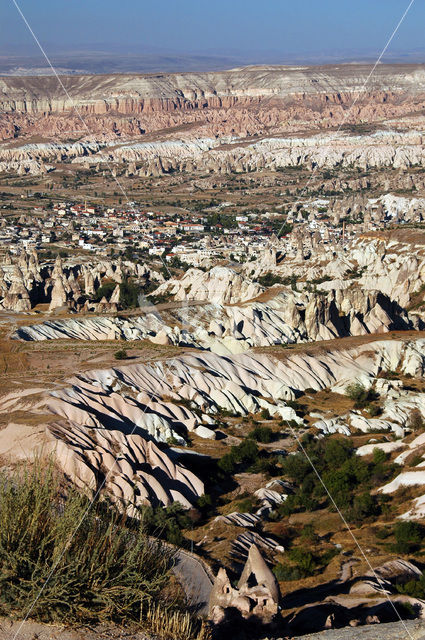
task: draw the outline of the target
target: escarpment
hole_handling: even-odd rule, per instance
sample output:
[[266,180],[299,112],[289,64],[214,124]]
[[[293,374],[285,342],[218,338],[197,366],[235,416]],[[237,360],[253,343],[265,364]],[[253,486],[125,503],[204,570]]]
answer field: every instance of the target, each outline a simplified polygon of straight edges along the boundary
[[423,65],[383,65],[376,69],[372,82],[366,83],[370,68],[366,65],[340,65],[320,67],[251,67],[219,72],[173,74],[64,76],[62,80],[66,93],[55,77],[0,77],[0,109],[1,113],[0,140],[41,132],[65,138],[70,128],[81,129],[80,115],[86,119],[87,132],[106,135],[112,139],[124,135],[141,134],[188,124],[211,135],[263,135],[271,129],[289,131],[320,126],[327,128],[343,123],[376,121],[385,118],[401,116],[422,110],[425,105],[425,74]]

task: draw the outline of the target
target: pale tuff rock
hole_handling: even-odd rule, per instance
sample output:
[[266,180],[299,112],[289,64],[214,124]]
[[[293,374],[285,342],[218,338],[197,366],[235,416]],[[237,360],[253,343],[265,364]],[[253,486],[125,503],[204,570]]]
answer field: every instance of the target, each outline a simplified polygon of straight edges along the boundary
[[[10,276],[10,286],[8,290],[0,304],[3,308],[21,312],[29,311],[31,308],[31,303],[29,293],[25,285],[23,273],[19,267],[15,265]],[[4,281],[3,277],[3,282],[2,289],[5,290]]]
[[[237,140],[224,137],[220,139],[200,138],[188,141],[184,139],[143,143],[136,142],[123,146],[105,148],[95,155],[73,155],[73,148],[70,157],[72,162],[92,167],[94,162],[119,164],[126,163],[129,172],[141,176],[157,176],[176,171],[192,171],[227,174],[233,171],[239,173],[264,169],[277,170],[286,167],[308,167],[335,168],[356,166],[362,169],[393,167],[403,169],[416,165],[424,165],[423,136],[417,132],[404,133],[380,131],[373,135],[351,136],[341,133],[323,134],[302,138],[267,138],[251,144],[236,145]],[[350,187],[367,188],[371,185],[365,178],[350,181]],[[344,185],[342,180],[336,178],[329,182],[330,187],[341,189]],[[222,145],[232,141],[232,147],[223,149]],[[143,166],[134,171],[135,162]],[[406,188],[413,188],[411,182]],[[40,158],[44,155],[40,148]]]
[[270,553],[275,554],[284,552],[285,548],[273,539],[260,534],[255,531],[250,530],[240,533],[232,543],[231,550],[231,555],[238,561],[244,560],[247,558],[250,549],[253,544],[264,551],[266,553]]
[[88,295],[94,295],[95,291],[95,286],[94,277],[92,273],[89,269],[85,269],[84,274],[84,290],[87,296]]
[[410,580],[416,580],[421,577],[422,571],[412,563],[400,558],[389,561],[371,571],[367,572],[357,580],[350,589],[350,594],[361,595],[371,595],[374,593],[385,593],[390,595],[393,589],[393,585],[407,582]]
[[120,299],[120,287],[118,283],[112,294],[109,302],[116,305],[119,303]]
[[225,569],[220,568],[212,589],[209,606],[209,615],[215,624],[222,622],[226,619],[226,609],[234,608],[238,610],[244,618],[257,617],[266,622],[270,621],[277,613],[280,599],[279,587],[276,578],[268,567],[255,544],[251,544],[249,554],[237,587],[232,586]]
[[[203,483],[192,473],[180,465],[176,464],[151,441],[147,441],[137,433],[127,435],[121,431],[110,429],[96,430],[70,421],[67,426],[57,424],[47,429],[55,441],[53,449],[65,473],[80,487],[95,492],[98,488],[99,479],[103,475],[106,479],[104,488],[111,498],[118,503],[119,507],[130,515],[137,517],[137,507],[148,504],[160,504],[167,506],[176,501],[189,508],[203,492]],[[118,457],[113,454],[117,449],[120,453]],[[93,473],[93,469],[97,469],[97,474]]]
[[[363,293],[359,290],[347,292],[331,292],[326,296],[311,294],[299,294],[288,290],[279,293],[266,302],[255,301],[229,305],[210,304],[187,307],[170,312],[174,326],[170,326],[153,312],[124,320],[117,318],[97,318],[48,321],[30,326],[21,326],[14,334],[14,339],[39,340],[67,337],[85,340],[123,339],[128,340],[148,339],[155,343],[164,344],[187,345],[208,349],[221,355],[241,353],[253,346],[264,346],[390,331],[394,329],[408,329],[418,325],[409,316],[395,305],[385,296],[376,292]],[[104,299],[96,308],[98,312],[109,307]],[[219,299],[226,295],[217,285]],[[110,302],[118,296],[116,289]],[[245,290],[251,293],[249,283]],[[214,280],[215,285],[220,284],[220,280]],[[187,328],[178,327],[185,324]]]
[[[75,312],[116,312],[120,294],[119,283],[129,276],[136,278],[143,287],[153,275],[159,283],[163,280],[162,276],[151,271],[146,267],[129,262],[118,261],[115,265],[105,260],[77,264],[72,259],[65,264],[58,255],[53,266],[39,264],[37,253],[35,251],[28,255],[23,251],[13,262],[10,255],[6,254],[0,276],[0,308],[26,312],[39,303],[49,303],[49,311],[65,307]],[[86,296],[94,297],[104,278],[113,279],[117,284],[110,301],[103,300],[99,303],[82,299],[80,282],[84,281],[83,289]]]
[[260,516],[255,514],[247,513],[242,513],[234,512],[224,516],[222,515],[217,516],[214,520],[214,522],[223,522],[226,524],[231,524],[247,528],[254,527],[259,524],[261,520]]
[[67,305],[67,294],[64,285],[62,277],[55,277],[51,295],[51,301],[49,307],[50,311],[63,307]]
[[265,289],[257,283],[252,282],[243,278],[230,268],[217,266],[206,272],[193,268],[188,270],[180,280],[170,280],[159,287],[153,294],[156,295],[167,293],[174,296],[175,300],[207,300],[216,304],[233,304],[256,297]]
[[[102,171],[102,163],[109,157],[126,162],[126,173],[138,175],[157,175],[177,169],[191,171],[195,168],[216,173],[280,166],[286,162],[296,166],[299,162],[348,163],[357,161],[360,165],[405,166],[421,158],[421,134],[413,132],[411,136],[394,141],[386,130],[380,140],[368,135],[365,145],[360,136],[347,136],[348,142],[344,145],[344,136],[334,144],[335,153],[324,152],[330,143],[324,138],[315,157],[304,158],[303,142],[291,149],[290,136],[278,141],[274,150],[253,147],[248,151],[242,146],[237,150],[211,149],[199,157],[184,154],[184,144],[208,139],[219,142],[230,136],[280,136],[298,131],[331,128],[346,122],[367,122],[380,121],[420,111],[424,96],[423,83],[409,67],[405,72],[386,66],[375,75],[373,91],[364,92],[362,85],[367,70],[362,66],[345,69],[340,66],[317,72],[316,68],[247,68],[219,73],[189,74],[164,74],[153,76],[126,76],[80,77],[69,79],[72,94],[96,142],[61,144],[27,145],[18,150],[15,145],[2,150],[0,169],[40,173],[67,159],[81,161]],[[40,134],[56,139],[66,137],[66,131],[77,130],[80,124],[71,104],[46,80],[39,78],[17,83],[10,78],[2,79],[0,108],[2,115],[0,139]],[[165,149],[160,142],[154,154],[139,144],[141,134],[181,127],[182,123],[191,125],[189,131],[179,134],[183,140],[169,140],[177,149]],[[121,140],[137,140],[123,152]],[[118,139],[121,145],[109,148],[107,141]],[[357,104],[350,116],[348,107],[355,97]],[[366,177],[355,181],[362,187],[369,185]],[[337,180],[329,180],[329,191]]]
[[[310,169],[316,166],[329,169],[355,166],[363,169],[393,167],[403,170],[416,165],[424,166],[423,135],[417,131],[400,132],[382,130],[370,135],[350,136],[342,132],[323,133],[306,137],[265,137],[261,140],[247,145],[245,141],[239,146],[233,130],[226,131],[227,125],[225,121],[219,124],[220,134],[207,137],[197,134],[195,129],[178,139],[149,142],[129,141],[125,144],[86,142],[74,144],[41,144],[5,147],[0,150],[0,171],[16,171],[21,174],[30,173],[38,175],[51,171],[55,166],[46,162],[59,163],[66,159],[87,167],[103,169],[105,163],[112,163],[116,172],[116,165],[125,165],[127,175],[158,176],[176,171],[222,174],[260,170],[265,168],[272,171],[287,167],[305,166]],[[368,178],[352,178],[345,180],[339,177],[326,180],[327,191],[347,188],[359,190],[371,187]],[[420,176],[407,176],[404,182],[406,190],[424,181]],[[258,121],[253,124],[254,133],[258,125],[263,128]],[[186,112],[183,117],[191,119],[192,114]],[[92,137],[98,137],[94,127]],[[282,121],[276,123],[282,130]],[[223,147],[231,141],[232,147]]]

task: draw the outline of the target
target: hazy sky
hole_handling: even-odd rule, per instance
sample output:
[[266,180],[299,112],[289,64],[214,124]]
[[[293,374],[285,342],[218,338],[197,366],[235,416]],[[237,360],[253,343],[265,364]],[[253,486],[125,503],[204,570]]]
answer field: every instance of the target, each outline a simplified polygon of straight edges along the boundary
[[[161,52],[249,55],[255,54],[260,60],[262,52],[274,52],[280,55],[348,51],[358,55],[378,53],[383,47],[408,4],[408,0],[214,0],[208,2],[192,0],[17,0],[23,12],[48,53],[76,50],[89,47],[127,51],[136,47],[141,50]],[[11,0],[0,0],[0,48],[3,54],[9,51],[17,55],[35,51],[31,37]],[[407,52],[425,48],[425,0],[416,0],[392,44],[390,51]]]

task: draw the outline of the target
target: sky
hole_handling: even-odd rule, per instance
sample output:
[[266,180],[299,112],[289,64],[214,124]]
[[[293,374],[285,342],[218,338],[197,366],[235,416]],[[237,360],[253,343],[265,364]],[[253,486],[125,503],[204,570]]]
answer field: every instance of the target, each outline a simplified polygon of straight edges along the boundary
[[[318,56],[318,62],[323,55],[361,57],[379,55],[409,3],[405,0],[215,0],[207,2],[196,0],[17,0],[22,11],[48,54],[98,50],[121,54],[143,52],[162,54],[191,54],[220,56],[225,55],[244,58],[259,62]],[[0,54],[29,55],[36,52],[36,47],[12,0],[0,0]],[[425,52],[425,0],[416,0],[390,46],[388,55]]]

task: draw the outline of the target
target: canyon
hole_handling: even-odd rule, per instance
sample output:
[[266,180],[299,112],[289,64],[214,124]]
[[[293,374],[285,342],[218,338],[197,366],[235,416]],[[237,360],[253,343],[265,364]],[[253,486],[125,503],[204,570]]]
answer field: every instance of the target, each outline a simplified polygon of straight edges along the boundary
[[161,525],[153,534],[180,548],[182,597],[192,598],[188,577],[203,585],[198,610],[209,614],[213,637],[263,637],[278,638],[341,628],[358,626],[361,638],[377,623],[406,624],[417,636],[424,616],[425,420],[425,64],[385,65],[344,64],[320,66],[258,66],[211,72],[59,76],[6,76],[0,78],[0,463],[5,472],[36,466],[39,460],[52,460],[64,486],[108,506],[134,525],[154,517]]

